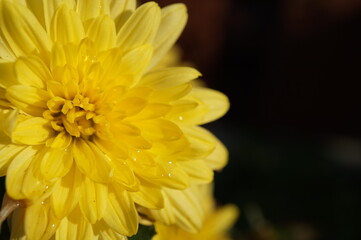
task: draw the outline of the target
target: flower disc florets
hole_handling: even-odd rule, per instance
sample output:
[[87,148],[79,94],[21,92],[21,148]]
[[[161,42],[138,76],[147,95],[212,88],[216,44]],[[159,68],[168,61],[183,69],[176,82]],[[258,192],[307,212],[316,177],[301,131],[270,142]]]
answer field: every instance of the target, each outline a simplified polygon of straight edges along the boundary
[[87,138],[95,133],[95,125],[99,120],[100,116],[94,112],[95,108],[93,103],[89,103],[89,98],[85,97],[81,95],[77,94],[73,100],[67,100],[63,98],[59,97],[55,97],[48,101],[47,104],[50,110],[46,110],[43,114],[44,118],[49,120],[54,130],[59,132],[62,134],[69,134],[74,137],[80,137]]

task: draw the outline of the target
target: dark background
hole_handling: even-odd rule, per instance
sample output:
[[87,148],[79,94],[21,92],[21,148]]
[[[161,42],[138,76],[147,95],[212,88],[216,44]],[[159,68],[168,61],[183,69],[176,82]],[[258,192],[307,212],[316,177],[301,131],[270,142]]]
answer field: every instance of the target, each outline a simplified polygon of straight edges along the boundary
[[[227,146],[230,152],[230,162],[222,172],[217,174],[215,194],[219,204],[236,203],[242,211],[233,231],[235,239],[276,240],[357,240],[361,239],[361,193],[360,189],[361,177],[360,99],[361,59],[361,0],[288,0],[268,1],[246,0],[185,0],[189,11],[189,22],[179,42],[184,50],[183,56],[185,60],[192,61],[203,74],[203,79],[210,87],[223,91],[231,100],[231,109],[226,116],[214,123],[207,125]],[[158,2],[163,6],[179,1],[164,0]]]

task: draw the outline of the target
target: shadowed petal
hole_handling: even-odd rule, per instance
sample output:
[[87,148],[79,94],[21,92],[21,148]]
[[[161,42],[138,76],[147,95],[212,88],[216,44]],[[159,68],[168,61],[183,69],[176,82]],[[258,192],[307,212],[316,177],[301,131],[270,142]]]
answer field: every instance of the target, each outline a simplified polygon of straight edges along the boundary
[[92,224],[93,224],[98,220],[105,216],[104,214],[107,207],[107,203],[108,189],[107,185],[96,183],[89,179],[90,178],[85,177],[82,181],[80,186],[80,190],[79,205],[82,213],[85,218]]
[[129,194],[125,191],[120,188],[115,188],[111,187],[109,191],[108,200],[108,206],[104,215],[104,221],[114,230],[121,234],[128,236],[132,236],[137,232],[138,226],[138,216],[133,202]]
[[35,51],[42,53],[43,52],[48,52],[51,47],[51,42],[46,32],[30,10],[23,5],[19,4],[15,4],[9,1],[0,1],[0,26],[1,24],[0,34],[2,38],[5,45],[17,56],[29,54]]

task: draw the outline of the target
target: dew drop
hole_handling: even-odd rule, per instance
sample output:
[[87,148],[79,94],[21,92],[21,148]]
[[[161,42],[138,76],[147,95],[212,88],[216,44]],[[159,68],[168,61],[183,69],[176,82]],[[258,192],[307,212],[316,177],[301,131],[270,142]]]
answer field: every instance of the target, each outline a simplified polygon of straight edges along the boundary
[[183,116],[179,116],[179,120],[182,121],[183,121]]

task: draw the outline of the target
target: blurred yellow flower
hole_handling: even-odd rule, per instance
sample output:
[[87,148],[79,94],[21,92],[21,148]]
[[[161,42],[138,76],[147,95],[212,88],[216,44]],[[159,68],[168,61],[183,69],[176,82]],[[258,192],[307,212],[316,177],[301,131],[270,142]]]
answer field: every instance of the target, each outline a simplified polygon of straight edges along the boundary
[[212,189],[210,184],[194,186],[190,190],[198,196],[198,201],[205,214],[205,217],[201,229],[197,232],[190,232],[185,230],[174,224],[168,224],[157,222],[155,224],[156,235],[151,240],[185,240],[183,239],[192,240],[230,240],[230,231],[238,217],[239,211],[237,207],[231,204],[226,205],[221,207],[217,207],[214,202]]
[[[189,67],[159,67],[158,63],[162,60],[182,32],[187,20],[186,7],[182,4],[174,4],[161,9],[155,2],[149,2],[137,7],[135,0],[0,0],[0,174],[6,177],[6,190],[9,197],[25,207],[16,209],[12,216],[12,238],[47,239],[54,237],[58,239],[122,239],[137,233],[138,217],[136,206],[148,209],[161,209],[165,207],[166,192],[187,189],[190,185],[209,182],[213,179],[213,170],[222,168],[227,162],[227,151],[220,141],[207,130],[199,126],[214,120],[225,114],[229,107],[228,98],[220,92],[201,87],[192,87],[191,81],[201,76],[198,71]],[[176,200],[166,205],[179,211],[184,210]],[[198,222],[202,222],[202,215],[193,215]],[[201,225],[192,223],[195,229],[199,229]]]

